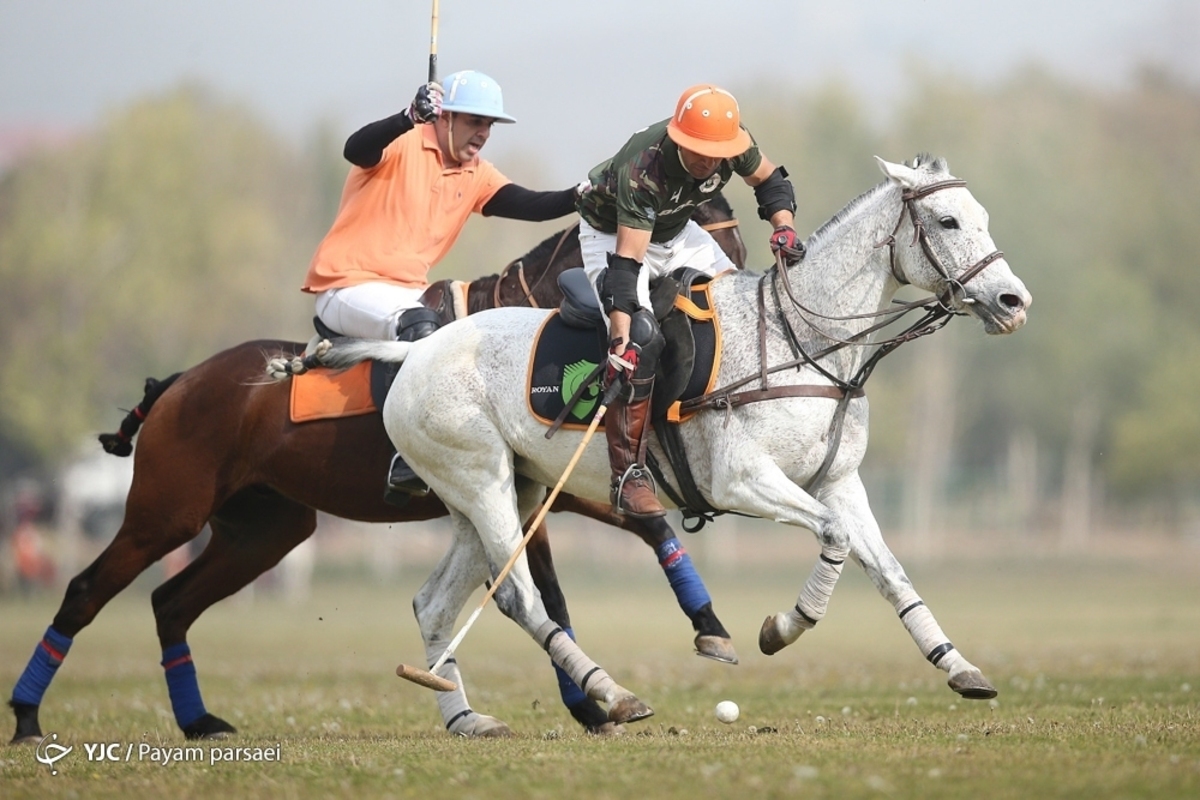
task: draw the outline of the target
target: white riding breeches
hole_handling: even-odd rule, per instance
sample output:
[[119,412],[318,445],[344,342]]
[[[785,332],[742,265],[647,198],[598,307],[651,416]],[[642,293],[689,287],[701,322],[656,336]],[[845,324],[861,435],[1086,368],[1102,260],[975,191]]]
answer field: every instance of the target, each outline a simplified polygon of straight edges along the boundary
[[331,289],[317,295],[315,302],[316,313],[323,323],[342,335],[371,339],[396,340],[398,318],[405,311],[420,305],[419,300],[426,288],[413,288],[378,282],[372,282],[349,287]]
[[[709,233],[693,221],[689,221],[682,231],[669,241],[662,243],[650,243],[643,260],[642,268],[639,273],[637,289],[639,305],[650,310],[649,284],[651,280],[669,274],[680,267],[689,267],[711,276],[737,268]],[[596,230],[581,219],[579,237],[585,271],[594,290],[598,276],[608,265],[607,255],[616,249],[616,235]]]

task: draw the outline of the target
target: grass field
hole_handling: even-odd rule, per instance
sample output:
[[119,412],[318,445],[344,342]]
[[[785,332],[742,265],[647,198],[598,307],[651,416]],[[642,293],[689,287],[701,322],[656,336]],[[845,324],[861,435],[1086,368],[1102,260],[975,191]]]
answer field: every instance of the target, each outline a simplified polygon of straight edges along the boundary
[[[493,608],[488,609],[458,651],[474,709],[505,719],[518,735],[506,741],[458,740],[443,731],[432,693],[393,677],[397,662],[420,663],[422,651],[409,603],[423,573],[380,585],[367,578],[320,583],[304,605],[233,597],[200,619],[190,637],[208,709],[238,726],[242,734],[220,745],[201,743],[197,761],[162,764],[137,759],[137,746],[185,747],[169,710],[146,588],[139,584],[113,602],[78,639],[42,706],[41,727],[75,750],[49,770],[29,747],[0,749],[0,797],[454,797],[479,798],[686,797],[1198,797],[1200,787],[1200,554],[1181,548],[1175,558],[1131,566],[1118,559],[972,560],[908,570],[951,639],[1001,690],[996,702],[963,701],[945,687],[944,674],[925,663],[893,613],[855,567],[848,567],[825,622],[771,659],[757,653],[756,634],[764,615],[790,606],[812,562],[797,564],[793,576],[768,568],[743,567],[706,577],[722,619],[733,633],[743,662],[735,668],[692,657],[690,629],[649,557],[633,566],[605,566],[600,574],[571,569],[563,577],[584,649],[658,712],[620,737],[599,739],[581,734],[560,705],[547,657]],[[0,691],[8,692],[58,605],[56,596],[34,600],[0,599]],[[280,746],[280,763],[209,763],[212,747],[269,747]],[[83,743],[134,745],[133,761],[89,762]],[[731,726],[717,723],[712,709],[721,698],[739,702],[742,717]]]

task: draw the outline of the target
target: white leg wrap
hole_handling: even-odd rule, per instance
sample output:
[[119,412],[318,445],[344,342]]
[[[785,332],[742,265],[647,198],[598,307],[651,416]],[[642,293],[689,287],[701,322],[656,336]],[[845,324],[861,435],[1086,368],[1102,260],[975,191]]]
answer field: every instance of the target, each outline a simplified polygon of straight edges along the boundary
[[564,670],[591,699],[611,705],[614,701],[631,694],[620,686],[601,668],[584,653],[554,621],[548,621],[538,628],[535,637],[546,650],[554,663]]
[[[435,692],[443,722],[450,733],[463,736],[481,736],[500,728],[506,728],[503,722],[491,716],[479,714],[470,708],[460,671],[453,656],[436,672],[438,676],[454,682],[458,687],[452,692]],[[426,652],[429,665],[435,663],[447,646],[440,642],[436,647],[427,647]]]
[[897,604],[896,609],[903,623],[923,655],[934,665],[952,675],[967,669],[976,669],[951,644],[930,611],[916,594],[906,594]]
[[842,550],[823,550],[820,558],[814,567],[799,596],[796,606],[792,610],[775,616],[777,629],[784,641],[791,645],[805,630],[811,629],[825,616],[832,593],[841,574],[848,551]]
[[463,685],[461,674],[456,663],[452,659],[439,670],[438,675],[457,684],[458,688],[453,691],[435,693],[442,718],[448,730],[452,733],[469,734],[474,712],[470,708]]

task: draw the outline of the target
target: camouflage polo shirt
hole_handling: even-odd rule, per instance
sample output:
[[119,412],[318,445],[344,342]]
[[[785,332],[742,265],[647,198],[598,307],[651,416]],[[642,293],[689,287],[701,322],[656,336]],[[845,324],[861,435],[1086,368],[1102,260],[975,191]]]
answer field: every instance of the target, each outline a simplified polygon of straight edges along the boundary
[[651,242],[658,243],[666,242],[681,232],[696,207],[706,202],[731,179],[734,172],[744,177],[751,175],[759,168],[762,158],[756,143],[738,157],[723,160],[715,173],[707,179],[692,178],[680,160],[679,148],[667,135],[667,119],[636,132],[614,157],[596,166],[588,175],[593,188],[577,202],[577,211],[588,224],[601,232],[616,233],[618,224],[635,229],[652,231]]

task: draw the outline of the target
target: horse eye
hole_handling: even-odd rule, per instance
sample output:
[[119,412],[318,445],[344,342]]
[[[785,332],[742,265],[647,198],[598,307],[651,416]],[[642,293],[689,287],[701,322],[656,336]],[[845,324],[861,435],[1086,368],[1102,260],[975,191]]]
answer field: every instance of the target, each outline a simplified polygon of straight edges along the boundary
[[939,219],[939,224],[945,229],[958,229],[959,227],[958,221],[953,216],[946,216]]

